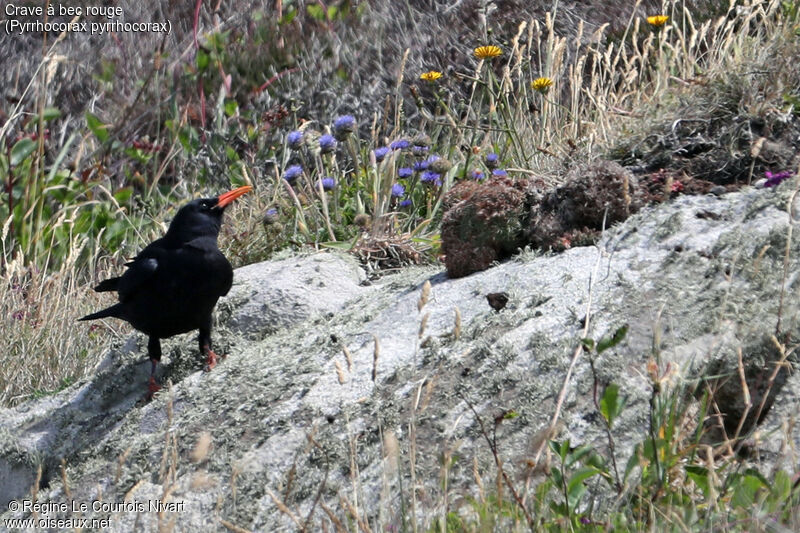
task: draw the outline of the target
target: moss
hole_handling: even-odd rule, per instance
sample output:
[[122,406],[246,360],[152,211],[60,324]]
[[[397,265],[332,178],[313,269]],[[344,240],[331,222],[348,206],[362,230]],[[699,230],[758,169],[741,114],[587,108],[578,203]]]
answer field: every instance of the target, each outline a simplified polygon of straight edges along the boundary
[[682,226],[682,213],[675,213],[662,223],[659,226],[653,234],[654,238],[660,241],[664,241],[669,237],[677,233]]

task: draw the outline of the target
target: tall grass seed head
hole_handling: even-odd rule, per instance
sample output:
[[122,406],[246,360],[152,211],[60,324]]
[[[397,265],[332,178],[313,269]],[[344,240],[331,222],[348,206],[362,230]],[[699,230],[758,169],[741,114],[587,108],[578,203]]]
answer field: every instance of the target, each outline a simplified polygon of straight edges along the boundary
[[337,146],[337,142],[333,135],[327,134],[323,134],[319,139],[319,145],[321,153],[329,153],[333,151]]
[[429,163],[429,169],[434,172],[438,174],[444,174],[452,168],[452,164],[448,159],[438,157]]
[[427,134],[421,133],[417,135],[411,140],[412,144],[416,146],[429,147],[431,146],[432,142],[431,138]]
[[420,79],[427,82],[434,83],[442,77],[442,73],[438,71],[431,70],[420,75]]
[[484,46],[481,46],[474,49],[474,54],[476,58],[484,60],[487,59],[491,59],[500,56],[502,52],[501,48],[495,45],[488,45]]
[[355,225],[363,229],[368,227],[371,223],[371,219],[370,215],[362,213],[355,216],[353,221]]
[[542,94],[546,94],[550,88],[553,84],[553,79],[546,77],[539,77],[531,82],[531,88],[536,91]]

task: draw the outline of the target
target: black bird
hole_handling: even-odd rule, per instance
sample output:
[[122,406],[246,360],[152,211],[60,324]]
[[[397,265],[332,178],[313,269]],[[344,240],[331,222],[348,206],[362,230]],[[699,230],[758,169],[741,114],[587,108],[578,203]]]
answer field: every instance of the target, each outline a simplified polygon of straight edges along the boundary
[[128,321],[133,327],[149,336],[148,353],[152,366],[148,389],[148,399],[160,388],[155,381],[155,369],[162,356],[160,339],[199,329],[199,343],[201,354],[207,355],[206,370],[214,368],[218,356],[212,351],[210,335],[213,309],[219,297],[227,294],[232,285],[233,273],[232,267],[218,247],[217,240],[225,207],[244,194],[252,190],[252,186],[243,186],[213,198],[196,199],[183,206],[172,221],[165,236],[151,243],[126,265],[128,269],[122,276],[104,280],[93,289],[98,292],[117,291],[119,302],[101,311],[81,317],[81,321],[112,317]]

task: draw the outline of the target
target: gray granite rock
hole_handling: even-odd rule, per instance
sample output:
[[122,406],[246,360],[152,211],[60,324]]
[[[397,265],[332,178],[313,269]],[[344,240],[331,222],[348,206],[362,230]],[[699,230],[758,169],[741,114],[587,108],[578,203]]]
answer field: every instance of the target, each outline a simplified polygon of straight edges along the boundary
[[[490,427],[496,415],[512,410],[519,416],[498,426],[499,452],[512,476],[520,473],[550,421],[571,358],[581,344],[585,317],[590,316],[589,338],[598,339],[628,324],[625,340],[594,358],[598,385],[617,382],[629,403],[614,427],[617,462],[625,463],[646,429],[651,388],[646,365],[657,351],[666,383],[700,384],[709,371],[735,376],[739,351],[761,380],[772,371],[777,352],[771,341],[780,315],[779,343],[796,335],[798,319],[798,235],[792,234],[786,271],[784,261],[789,224],[788,203],[796,184],[787,182],[774,189],[747,189],[722,196],[683,196],[668,204],[650,207],[607,231],[598,244],[555,254],[524,252],[512,260],[464,278],[449,280],[440,267],[414,267],[362,287],[363,274],[350,258],[334,254],[307,255],[238,269],[232,293],[220,303],[215,340],[229,356],[210,373],[203,373],[191,334],[167,341],[162,380],[174,382],[149,404],[137,402],[147,375],[143,338],[137,334],[124,348],[112,349],[98,372],[58,394],[0,412],[0,504],[28,496],[41,464],[40,501],[119,504],[86,512],[53,512],[51,516],[109,519],[107,531],[154,531],[174,520],[172,531],[227,530],[231,525],[253,531],[289,531],[306,524],[315,531],[327,517],[323,504],[344,523],[350,520],[343,497],[378,531],[408,515],[412,449],[420,518],[442,511],[442,458],[457,457],[448,470],[448,501],[475,495],[473,458],[487,486],[493,486],[494,462],[470,405]],[[607,455],[607,440],[593,401],[595,385],[587,353],[580,353],[567,389],[557,438],[590,445]],[[797,410],[798,378],[789,374],[773,388],[775,404],[762,419],[761,432],[767,435]],[[782,463],[782,432],[758,442],[765,468]],[[488,305],[485,295],[494,292],[509,293],[508,305],[498,313]],[[432,284],[427,304],[417,308],[424,282]],[[148,506],[159,499],[173,505],[159,514]],[[743,409],[729,405],[731,417]],[[789,436],[800,446],[797,430]],[[3,518],[28,514],[5,512]]]

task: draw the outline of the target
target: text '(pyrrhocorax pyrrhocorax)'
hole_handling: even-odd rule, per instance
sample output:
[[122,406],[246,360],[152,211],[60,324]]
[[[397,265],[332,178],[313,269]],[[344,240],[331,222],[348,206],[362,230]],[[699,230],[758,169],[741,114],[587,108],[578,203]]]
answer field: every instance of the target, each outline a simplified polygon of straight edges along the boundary
[[146,247],[131,261],[125,264],[128,268],[122,276],[104,280],[93,289],[98,292],[113,291],[118,292],[119,302],[103,310],[83,317],[81,321],[112,317],[127,321],[136,329],[149,336],[148,354],[152,364],[148,388],[148,400],[160,388],[155,381],[155,369],[162,356],[160,339],[198,329],[200,352],[206,356],[206,371],[216,366],[217,358],[211,346],[212,311],[219,298],[227,294],[232,285],[233,273],[231,265],[219,249],[217,241],[225,208],[240,196],[252,190],[252,186],[243,186],[213,198],[196,199],[183,206],[172,221],[166,234]]

